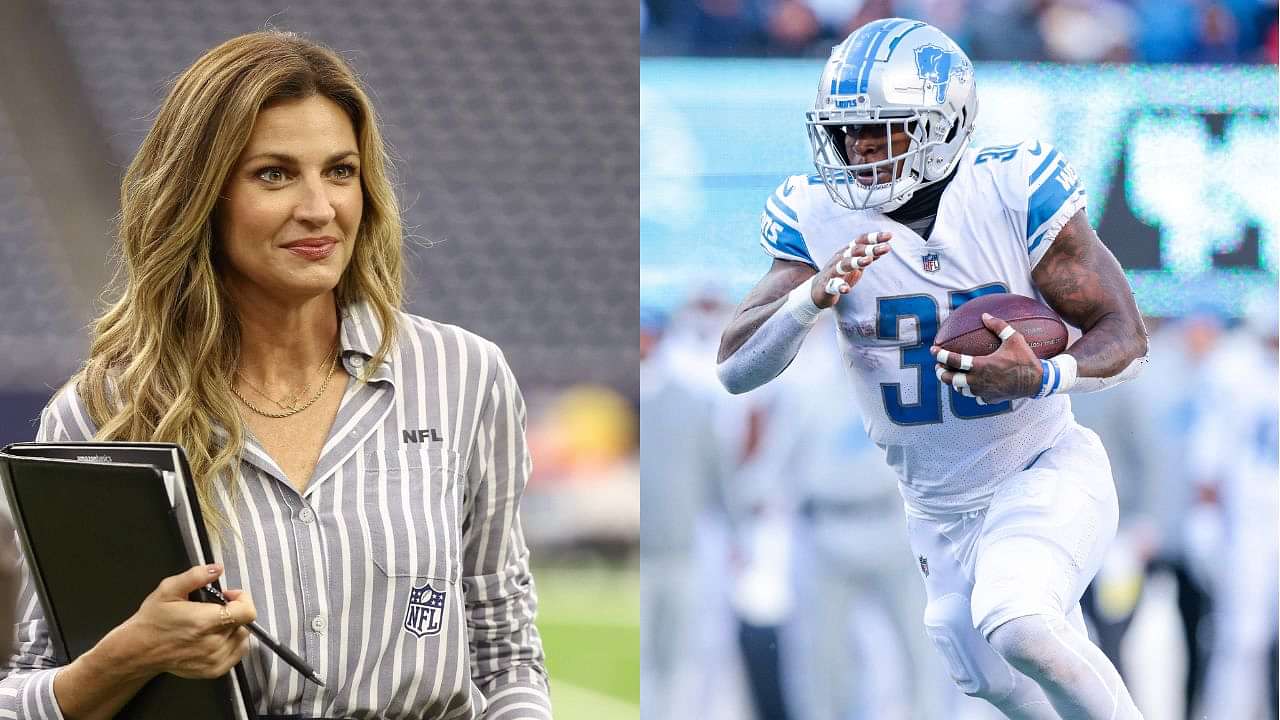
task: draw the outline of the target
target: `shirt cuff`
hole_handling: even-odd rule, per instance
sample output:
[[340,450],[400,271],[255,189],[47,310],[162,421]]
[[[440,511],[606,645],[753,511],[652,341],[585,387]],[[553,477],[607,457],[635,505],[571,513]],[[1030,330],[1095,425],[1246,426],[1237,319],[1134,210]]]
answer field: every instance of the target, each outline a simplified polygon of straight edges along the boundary
[[552,720],[550,701],[546,685],[540,682],[527,680],[507,684],[486,698],[488,702],[484,720]]
[[[0,693],[14,693],[9,697],[0,699],[0,707],[12,707],[18,717],[33,720],[65,720],[55,695],[53,687],[55,677],[62,667],[56,667],[39,670],[11,673]],[[20,677],[22,682],[15,687],[11,682]]]

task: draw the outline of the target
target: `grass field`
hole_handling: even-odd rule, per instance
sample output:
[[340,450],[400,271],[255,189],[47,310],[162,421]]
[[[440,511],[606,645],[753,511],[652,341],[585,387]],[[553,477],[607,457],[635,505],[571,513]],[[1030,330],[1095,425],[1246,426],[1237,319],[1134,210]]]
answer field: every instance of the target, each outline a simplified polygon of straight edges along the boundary
[[632,720],[639,717],[639,572],[636,566],[601,566],[577,567],[546,565],[534,569],[539,598],[538,626],[543,639],[557,720]]

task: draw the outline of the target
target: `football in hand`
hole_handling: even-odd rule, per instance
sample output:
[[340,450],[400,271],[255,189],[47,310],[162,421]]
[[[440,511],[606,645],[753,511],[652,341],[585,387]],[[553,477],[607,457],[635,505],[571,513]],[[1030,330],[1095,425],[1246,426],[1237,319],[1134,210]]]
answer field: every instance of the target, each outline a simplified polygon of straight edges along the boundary
[[1000,339],[983,324],[982,315],[986,313],[1005,321],[1021,334],[1039,359],[1047,359],[1065,350],[1068,339],[1066,327],[1060,317],[1050,308],[1033,298],[1007,293],[986,294],[966,302],[948,315],[939,328],[934,344],[948,351],[976,356],[989,355],[1000,346]]

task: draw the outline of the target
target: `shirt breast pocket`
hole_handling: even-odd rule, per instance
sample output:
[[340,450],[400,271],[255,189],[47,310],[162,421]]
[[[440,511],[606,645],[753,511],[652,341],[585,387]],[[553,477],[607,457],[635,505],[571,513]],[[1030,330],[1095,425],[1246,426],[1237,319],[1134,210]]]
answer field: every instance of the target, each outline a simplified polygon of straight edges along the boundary
[[369,523],[371,561],[380,573],[390,578],[427,578],[455,582],[460,576],[461,469],[457,452],[446,448],[427,450],[407,450],[385,458],[380,466],[374,457],[366,463],[364,510]]

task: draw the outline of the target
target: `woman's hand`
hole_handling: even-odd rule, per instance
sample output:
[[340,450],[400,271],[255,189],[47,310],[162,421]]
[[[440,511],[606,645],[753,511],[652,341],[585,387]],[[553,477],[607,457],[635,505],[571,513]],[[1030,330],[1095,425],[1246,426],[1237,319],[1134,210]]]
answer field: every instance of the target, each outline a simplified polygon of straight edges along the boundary
[[226,674],[247,652],[249,632],[243,627],[257,617],[250,595],[240,590],[223,591],[230,602],[225,606],[188,600],[189,594],[220,577],[224,569],[217,564],[197,566],[181,574],[165,578],[129,619],[109,632],[95,647],[58,671],[52,688],[66,720],[103,720],[113,717],[152,677],[165,672],[188,678],[215,678]]
[[216,565],[196,566],[181,574],[165,578],[143,602],[137,613],[107,636],[118,633],[128,638],[120,646],[131,649],[129,663],[142,672],[152,675],[164,672],[188,678],[215,678],[226,674],[247,652],[249,633],[243,626],[256,619],[256,611],[249,594],[239,590],[229,590],[224,593],[230,602],[225,606],[188,600],[189,594],[215,580],[223,573],[222,566]]

